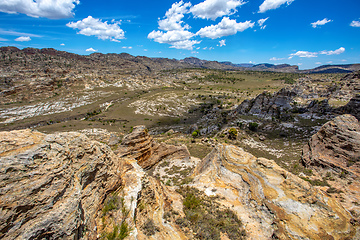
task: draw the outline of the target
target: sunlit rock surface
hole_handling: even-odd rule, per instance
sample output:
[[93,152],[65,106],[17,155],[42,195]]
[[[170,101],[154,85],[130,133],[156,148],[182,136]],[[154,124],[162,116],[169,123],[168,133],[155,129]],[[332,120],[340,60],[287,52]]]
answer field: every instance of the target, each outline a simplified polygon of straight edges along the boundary
[[0,238],[5,239],[77,239],[87,236],[95,227],[94,216],[98,210],[107,192],[117,189],[120,185],[119,161],[109,147],[96,141],[92,141],[82,134],[73,132],[46,135],[35,131],[25,130],[8,132],[0,132]]
[[197,167],[195,174],[194,186],[200,189],[204,189],[209,195],[216,194],[223,197],[222,203],[227,205],[238,214],[244,225],[249,239],[268,239],[276,237],[280,239],[345,239],[354,235],[355,231],[351,223],[351,215],[334,199],[313,187],[307,182],[279,167],[274,161],[256,157],[235,146],[229,145],[218,145]]
[[358,121],[353,115],[346,114],[337,117],[323,125],[319,131],[311,137],[307,145],[304,146],[303,151],[303,160],[306,165],[318,165],[326,167],[349,171],[360,176],[360,126]]
[[161,160],[170,157],[175,157],[180,158],[189,157],[190,155],[186,147],[187,146],[178,146],[168,145],[164,143],[158,143],[149,135],[147,130],[145,126],[136,126],[130,134],[125,136],[120,147],[117,154],[121,157],[125,157],[132,158],[136,159],[138,163],[142,168],[147,169],[151,167],[157,163]]

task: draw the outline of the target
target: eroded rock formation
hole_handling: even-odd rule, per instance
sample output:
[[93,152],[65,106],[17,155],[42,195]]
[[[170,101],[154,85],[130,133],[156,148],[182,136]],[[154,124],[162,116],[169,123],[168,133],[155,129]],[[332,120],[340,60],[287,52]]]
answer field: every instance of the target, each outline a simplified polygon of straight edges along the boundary
[[157,163],[161,160],[170,157],[174,157],[181,158],[190,157],[190,155],[186,147],[187,146],[176,146],[170,145],[163,143],[158,143],[149,135],[147,130],[145,126],[136,126],[130,134],[125,136],[120,147],[118,151],[118,156],[123,157],[134,158],[143,169],[148,169]]
[[[117,155],[106,145],[90,139],[83,134],[75,132],[50,134],[46,135],[36,131],[24,130],[0,133],[0,239],[97,239],[101,238],[142,239],[195,239],[201,236],[213,236],[217,239],[258,239],[268,239],[276,237],[280,239],[350,239],[357,236],[352,216],[338,201],[294,175],[279,167],[274,161],[256,157],[235,146],[218,144],[213,151],[198,164],[192,176],[187,182],[179,183],[183,187],[168,186],[145,170],[165,158],[164,167],[178,166],[172,163],[179,162],[185,166],[189,156],[187,148],[157,144],[148,134],[144,126],[138,126],[131,134],[127,135]],[[191,228],[202,215],[212,211],[224,219],[218,223],[227,225],[229,232],[213,233],[202,231],[198,228]],[[236,222],[228,216],[236,216],[242,223],[241,228],[231,229],[232,224]],[[199,189],[195,191],[183,186],[188,186]],[[211,231],[212,227],[210,221],[206,226]]]
[[246,100],[237,107],[236,112],[243,114],[257,115],[268,118],[275,117],[279,117],[285,111],[292,110],[293,106],[294,97],[296,96],[296,92],[292,91],[293,90],[288,88],[284,88],[276,93],[272,94],[266,91],[259,95],[254,99],[250,100]]
[[349,171],[360,176],[360,126],[358,121],[353,115],[346,114],[337,117],[323,125],[319,131],[314,135],[311,138],[308,143],[304,146],[302,159],[306,166],[314,165],[319,165],[325,167],[339,169],[339,171]]
[[195,173],[194,186],[203,189],[209,194],[217,195],[222,198],[221,203],[231,207],[238,215],[244,224],[248,239],[268,239],[272,238],[287,239],[343,239],[350,238],[356,233],[350,221],[351,216],[337,201],[313,187],[307,182],[279,167],[274,161],[256,157],[235,146],[227,145],[218,145],[198,166]]
[[0,239],[41,239],[45,238],[58,239],[79,239],[87,234],[86,230],[93,231],[95,227],[94,217],[102,203],[107,193],[116,189],[120,186],[119,161],[109,147],[96,141],[92,141],[82,134],[73,132],[46,135],[36,131],[25,130],[8,132],[0,132],[0,203],[1,207],[0,222]]
[[321,129],[315,134],[311,138],[307,144],[303,148],[303,154],[302,159],[305,165],[312,170],[312,175],[308,178],[312,181],[320,182],[319,188],[337,198],[341,203],[352,215],[357,222],[360,222],[360,135],[360,128],[358,120],[353,115],[341,115],[323,125]]
[[350,100],[345,106],[340,107],[335,110],[338,113],[342,114],[346,113],[350,114],[354,116],[359,120],[360,120],[360,94],[358,94]]

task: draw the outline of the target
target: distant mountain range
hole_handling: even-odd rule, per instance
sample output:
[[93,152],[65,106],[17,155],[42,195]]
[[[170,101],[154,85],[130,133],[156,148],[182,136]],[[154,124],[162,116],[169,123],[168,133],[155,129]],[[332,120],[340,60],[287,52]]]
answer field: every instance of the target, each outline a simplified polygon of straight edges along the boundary
[[[135,56],[125,53],[116,54],[114,53],[105,54],[99,53],[95,53],[88,55],[80,55],[63,51],[59,51],[51,48],[38,49],[32,48],[26,48],[21,50],[15,47],[0,47],[0,54],[3,56],[0,59],[0,67],[5,66],[13,65],[21,62],[21,59],[28,59],[27,64],[32,62],[27,56],[33,55],[48,56],[53,60],[60,59],[72,60],[72,64],[78,65],[77,64],[109,66],[117,67],[123,69],[130,69],[134,71],[140,70],[150,72],[152,71],[191,68],[217,69],[224,70],[240,70],[263,71],[279,72],[298,73],[347,73],[360,70],[360,64],[328,65],[319,66],[313,69],[302,70],[296,65],[283,64],[277,65],[267,63],[257,64],[256,65],[246,63],[240,64],[236,64],[229,62],[223,62],[202,60],[194,57],[190,57],[180,60],[164,58],[151,58],[143,56]],[[54,61],[46,62],[46,66],[50,67]],[[33,62],[34,64],[39,65],[39,62]],[[40,58],[35,58],[29,58],[33,60]]]

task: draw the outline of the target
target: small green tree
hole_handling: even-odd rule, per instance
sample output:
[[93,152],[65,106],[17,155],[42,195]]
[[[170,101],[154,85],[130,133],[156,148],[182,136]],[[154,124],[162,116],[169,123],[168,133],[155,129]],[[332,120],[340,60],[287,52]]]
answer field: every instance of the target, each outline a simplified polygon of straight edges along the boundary
[[229,139],[236,139],[238,134],[237,130],[234,128],[230,128],[229,131]]

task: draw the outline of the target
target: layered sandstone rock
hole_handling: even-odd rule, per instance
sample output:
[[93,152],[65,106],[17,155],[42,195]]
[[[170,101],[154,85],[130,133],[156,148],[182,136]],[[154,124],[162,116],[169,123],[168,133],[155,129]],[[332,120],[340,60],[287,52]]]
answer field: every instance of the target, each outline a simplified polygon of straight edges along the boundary
[[118,150],[118,156],[123,157],[132,158],[136,159],[139,165],[144,169],[148,169],[157,163],[161,160],[167,158],[181,158],[190,157],[190,155],[186,147],[187,146],[178,146],[168,145],[164,143],[158,143],[149,135],[147,130],[145,126],[136,126],[130,134],[125,136],[123,140],[121,145]]
[[344,239],[353,237],[355,230],[350,222],[351,216],[337,201],[313,187],[307,182],[279,167],[274,161],[256,157],[235,146],[227,145],[219,145],[197,166],[193,186],[205,190],[206,194],[220,196],[220,202],[235,211],[244,224],[248,239],[268,239],[272,238],[287,239]]
[[334,168],[340,171],[348,171],[360,176],[360,126],[358,121],[354,116],[346,114],[337,117],[323,125],[319,131],[314,135],[311,138],[308,143],[304,146],[302,159],[306,166],[321,166],[329,168]]
[[108,146],[89,139],[83,134],[72,132],[45,135],[36,131],[24,130],[8,132],[0,132],[0,203],[1,207],[0,218],[0,239],[79,239],[90,235],[97,228],[93,217],[98,211],[107,193],[116,190],[120,185],[120,166],[119,161]]
[[322,180],[324,187],[318,187],[338,199],[341,203],[352,215],[357,222],[360,222],[360,136],[360,128],[358,120],[353,115],[341,115],[323,125],[321,129],[315,134],[311,138],[307,144],[303,148],[303,154],[302,158],[305,165],[311,169],[313,174],[310,179],[314,181]]
[[[138,126],[130,135],[126,136],[117,157],[108,146],[92,140],[79,132],[59,133],[46,135],[36,131],[25,130],[0,133],[0,239],[106,239],[124,236],[128,239],[193,239],[196,233],[181,225],[186,214],[184,209],[183,196],[176,191],[177,187],[167,186],[154,177],[149,176],[142,166],[149,168],[158,161],[166,160],[168,169],[172,166],[178,167],[175,162],[186,161],[188,154],[186,147],[170,146],[166,145],[162,148],[152,140],[143,126]],[[218,144],[211,153],[198,164],[188,185],[199,189],[209,196],[219,196],[212,200],[217,207],[234,211],[243,224],[248,239],[268,239],[272,238],[287,239],[350,239],[356,237],[351,215],[334,199],[278,166],[274,161],[256,157],[235,146]],[[226,233],[222,235],[223,239],[227,239]]]

